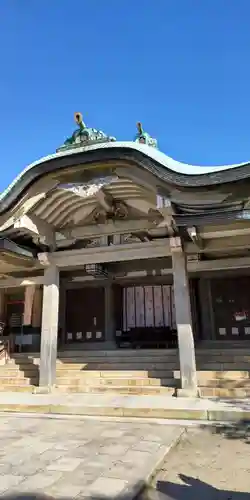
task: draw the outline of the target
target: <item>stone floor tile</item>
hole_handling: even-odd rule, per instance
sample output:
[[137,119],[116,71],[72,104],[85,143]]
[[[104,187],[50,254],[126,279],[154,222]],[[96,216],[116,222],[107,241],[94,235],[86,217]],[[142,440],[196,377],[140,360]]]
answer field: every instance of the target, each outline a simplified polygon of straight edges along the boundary
[[15,476],[11,474],[6,474],[0,477],[0,492],[5,492],[6,490],[8,491],[9,489],[18,485],[24,480],[24,477],[22,476]]
[[161,446],[161,443],[159,442],[153,442],[142,440],[140,442],[136,443],[133,447],[133,449],[139,451],[143,451],[151,453],[158,451]]
[[104,448],[100,450],[100,454],[104,454],[112,456],[123,456],[128,450],[128,446],[124,446],[121,444],[111,444],[107,446],[102,447]]
[[81,459],[77,459],[68,457],[63,457],[50,463],[46,468],[49,471],[73,471],[82,463]]
[[145,434],[145,437],[144,435],[143,440],[153,442],[161,443],[162,441],[162,436],[158,434]]
[[25,479],[20,486],[20,491],[28,492],[30,491],[31,492],[35,491],[42,490],[51,486],[59,480],[62,476],[63,475],[59,472],[41,472],[33,476],[31,476]]
[[120,461],[121,462],[113,464],[113,466],[109,468],[108,473],[107,472],[108,477],[120,479],[124,479],[128,481],[135,478],[137,479],[141,479],[142,471],[140,472],[137,467],[131,464]]
[[88,491],[94,495],[98,495],[101,498],[105,498],[109,497],[110,500],[115,498],[119,496],[126,488],[128,484],[126,480],[107,477],[101,477],[94,481],[90,487],[88,487]]
[[118,439],[122,437],[124,435],[125,431],[118,429],[114,429],[110,428],[112,429],[107,429],[100,434],[100,438]]
[[76,497],[81,493],[83,486],[84,485],[77,485],[70,483],[72,482],[66,483],[64,482],[60,484],[52,486],[51,488],[47,488],[44,492],[45,494],[54,498],[71,500],[71,499]]
[[133,450],[129,450],[122,458],[122,461],[125,462],[129,462],[135,464],[145,463],[145,462],[149,460],[151,455],[147,452],[143,451],[139,451],[132,449]]
[[41,470],[43,469],[43,465],[40,460],[35,459],[31,459],[28,463],[26,462],[22,463],[18,466],[11,467],[10,472],[14,475],[31,476],[37,473]]
[[51,449],[47,450],[39,455],[39,459],[43,467],[44,466],[48,465],[51,463],[57,460],[58,460],[62,457],[64,453],[62,450],[60,451],[53,449]]

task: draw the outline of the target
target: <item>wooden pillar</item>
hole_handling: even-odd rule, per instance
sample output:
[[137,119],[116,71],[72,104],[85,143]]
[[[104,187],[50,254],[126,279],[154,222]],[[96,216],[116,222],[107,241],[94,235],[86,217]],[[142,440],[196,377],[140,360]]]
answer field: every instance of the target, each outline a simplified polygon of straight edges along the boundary
[[36,328],[40,328],[41,326],[42,309],[43,295],[42,288],[38,287],[36,287],[34,295],[33,305],[32,314],[32,319],[31,321],[32,327]]
[[177,330],[180,365],[181,388],[178,392],[178,395],[183,396],[197,396],[198,392],[196,366],[194,342],[193,336],[192,321],[190,298],[189,285],[186,263],[186,257],[183,251],[180,238],[171,238],[170,243],[172,255],[173,278],[174,284],[174,292]]
[[59,271],[57,267],[51,264],[45,271],[44,276],[45,280],[43,292],[42,319],[41,344],[40,355],[40,371],[39,384],[41,387],[50,388],[56,383],[56,370],[57,348],[58,324],[59,302]]
[[28,285],[30,286],[26,286],[25,290],[24,301],[24,308],[23,321],[23,325],[31,325],[32,321],[32,314],[33,306],[35,291],[35,286],[33,285]]
[[5,307],[5,293],[4,289],[0,289],[0,321],[5,321],[6,317],[5,319],[6,314]]

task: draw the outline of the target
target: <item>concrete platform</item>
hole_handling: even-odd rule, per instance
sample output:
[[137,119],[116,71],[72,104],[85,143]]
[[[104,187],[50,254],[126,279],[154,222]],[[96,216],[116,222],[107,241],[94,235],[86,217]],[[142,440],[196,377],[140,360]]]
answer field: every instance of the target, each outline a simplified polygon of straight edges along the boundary
[[9,393],[0,393],[0,412],[12,412],[46,414],[77,415],[108,417],[145,418],[208,421],[229,421],[233,422],[242,421],[250,421],[250,400],[222,400],[182,398],[167,397],[162,395],[142,395],[138,396],[103,394],[60,394],[56,393],[44,394]]

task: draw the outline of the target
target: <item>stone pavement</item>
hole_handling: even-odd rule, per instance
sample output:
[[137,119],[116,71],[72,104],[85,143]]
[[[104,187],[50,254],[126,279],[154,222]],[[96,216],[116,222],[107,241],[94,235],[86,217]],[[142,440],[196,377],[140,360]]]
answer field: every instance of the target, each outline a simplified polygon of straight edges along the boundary
[[163,460],[166,454],[178,440],[183,432],[182,428],[168,425],[158,425],[154,423],[102,421],[80,418],[69,418],[37,417],[0,415],[0,496],[15,498],[22,494],[42,494],[52,498],[80,499],[85,497],[97,499],[133,498],[138,492],[141,486],[151,478],[155,469]]
[[227,421],[250,420],[250,400],[215,401],[210,399],[188,398],[180,398],[168,397],[165,395],[124,395],[102,394],[62,394],[55,392],[48,394],[32,394],[12,392],[10,393],[0,392],[0,411],[28,412],[44,414],[65,414],[113,417],[131,417],[144,418],[171,419],[221,421]]
[[199,429],[189,428],[178,444],[166,457],[161,469],[152,482],[152,487],[140,496],[139,500],[250,500],[250,427],[234,426]]

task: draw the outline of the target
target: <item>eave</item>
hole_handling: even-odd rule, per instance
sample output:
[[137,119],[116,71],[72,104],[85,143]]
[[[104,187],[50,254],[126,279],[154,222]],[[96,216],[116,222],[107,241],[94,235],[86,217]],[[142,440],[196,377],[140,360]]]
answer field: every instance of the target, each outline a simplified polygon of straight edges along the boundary
[[0,238],[0,274],[10,273],[22,270],[24,269],[29,270],[33,269],[35,267],[40,267],[38,261],[37,261],[35,252],[16,244],[16,243],[6,238]]
[[[127,142],[117,142],[90,146],[54,154],[46,157],[30,165],[20,174],[3,194],[0,199],[0,216],[15,206],[29,188],[44,176],[78,165],[83,169],[92,164],[100,164],[110,162],[126,162],[136,166],[150,173],[157,179],[159,190],[167,193],[174,198],[174,190],[178,189],[177,198],[181,200],[182,192],[198,193],[204,188],[209,188],[211,192],[211,199],[215,193],[225,191],[225,197],[232,195],[232,189],[239,199],[246,199],[249,193],[250,163],[219,167],[196,167],[177,162],[151,147],[139,144]],[[188,203],[192,204],[191,199]]]

